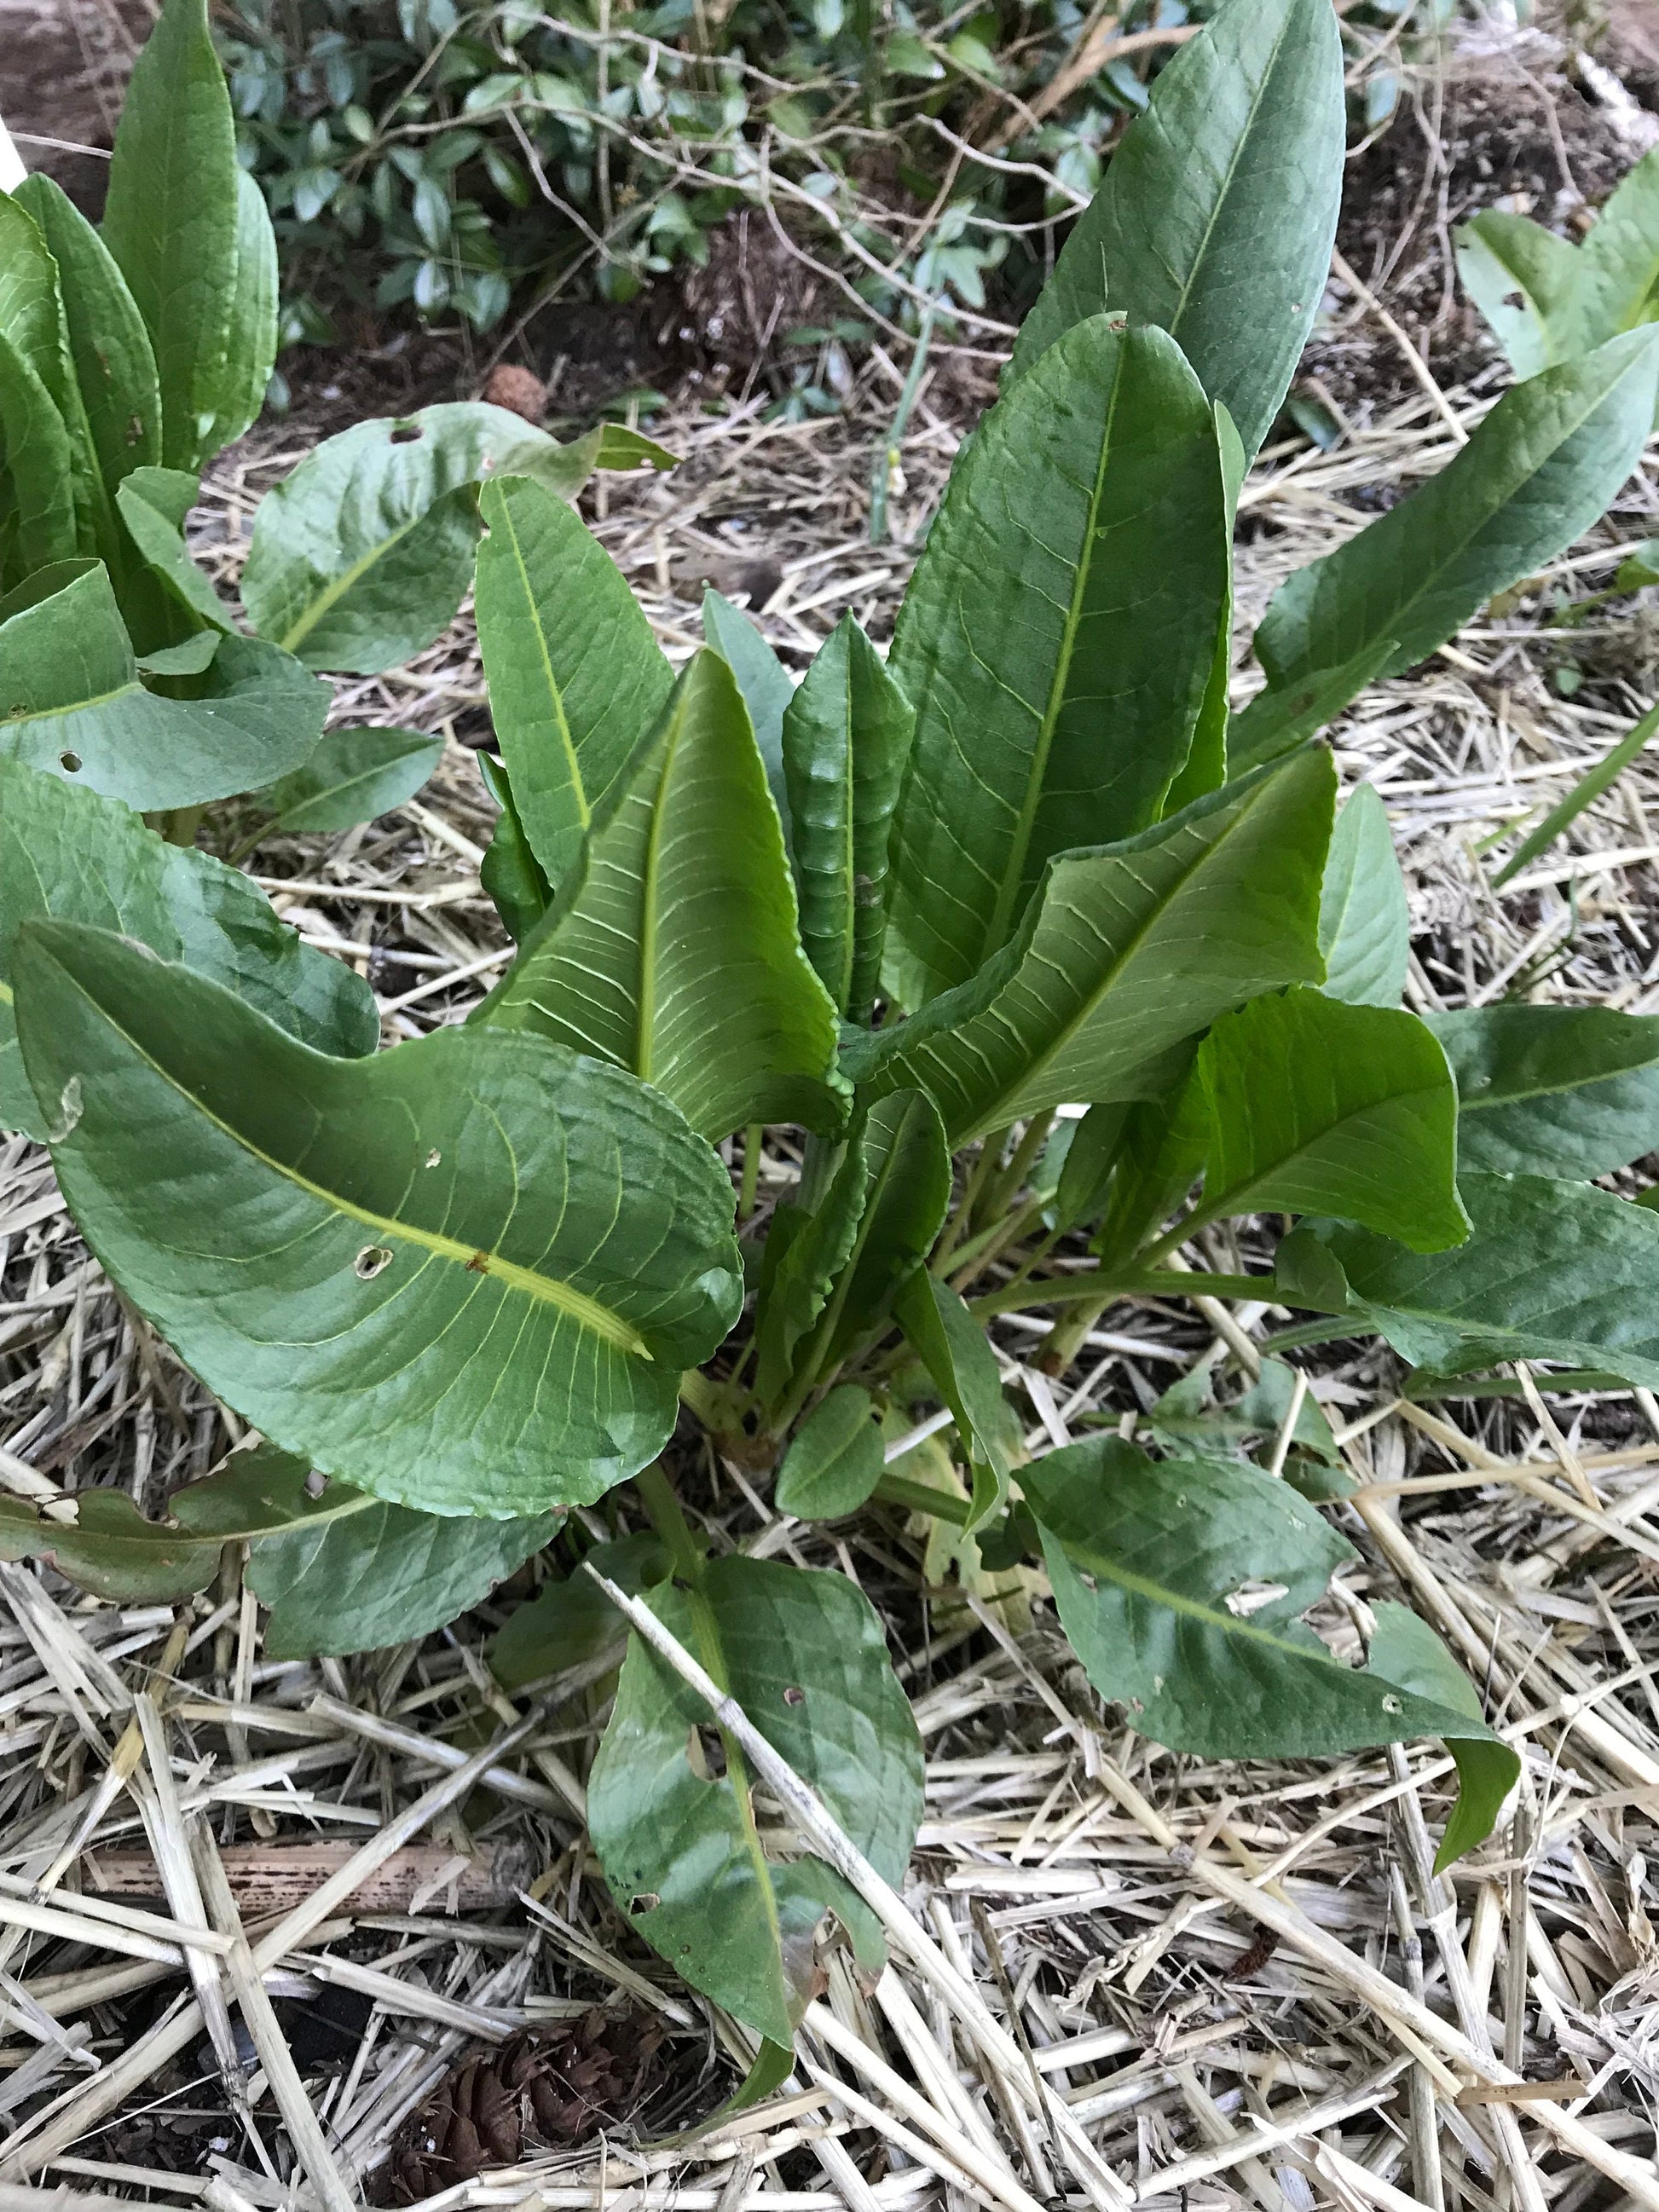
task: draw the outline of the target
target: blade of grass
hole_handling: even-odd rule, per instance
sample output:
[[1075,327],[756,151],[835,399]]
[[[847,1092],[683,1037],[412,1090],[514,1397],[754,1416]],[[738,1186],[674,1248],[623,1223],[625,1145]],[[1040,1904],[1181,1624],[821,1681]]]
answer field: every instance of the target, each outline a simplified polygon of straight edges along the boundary
[[1530,834],[1492,879],[1494,890],[1501,887],[1540,853],[1546,850],[1589,805],[1603,794],[1641,752],[1659,726],[1659,704],[1656,704],[1592,770],[1589,771]]

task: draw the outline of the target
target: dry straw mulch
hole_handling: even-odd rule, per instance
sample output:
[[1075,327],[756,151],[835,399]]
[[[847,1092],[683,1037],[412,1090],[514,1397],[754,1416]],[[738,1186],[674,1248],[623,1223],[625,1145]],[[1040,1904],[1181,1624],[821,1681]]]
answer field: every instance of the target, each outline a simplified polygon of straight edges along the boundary
[[[689,2145],[665,2139],[720,2103],[747,2056],[732,2026],[673,1980],[611,1906],[582,1837],[580,1771],[604,1717],[602,1662],[507,1698],[479,1656],[506,1601],[422,1643],[343,1661],[269,1661],[234,1561],[216,1590],[178,1609],[98,1604],[42,1570],[0,1567],[0,2212],[98,2212],[142,2191],[162,2206],[345,2208],[425,2167],[422,2130],[478,2113],[520,2075],[491,2052],[575,2046],[563,2027],[608,2006],[607,2051],[642,2052],[584,2078],[632,2085],[553,2142],[522,2112],[518,2162],[489,2164],[490,2125],[435,2203],[585,2212],[1030,2212],[1071,2207],[1658,2207],[1659,1968],[1649,1867],[1659,1804],[1659,1405],[1643,1390],[1552,1392],[1522,1371],[1487,1395],[1417,1403],[1374,1343],[1295,1352],[1359,1487],[1332,1513],[1358,1547],[1320,1624],[1352,1644],[1374,1598],[1405,1595],[1447,1638],[1525,1765],[1513,1823],[1445,1879],[1431,1869],[1454,1778],[1438,1744],[1317,1764],[1203,1764],[1145,1741],[1092,1695],[1029,1583],[963,1571],[895,1510],[842,1537],[778,1517],[750,1472],[684,1443],[682,1487],[716,1543],[849,1572],[882,1611],[927,1743],[928,1809],[904,1902],[882,1898],[894,1964],[872,1989],[832,1945],[785,2090]],[[1552,629],[1551,605],[1608,584],[1622,550],[1659,530],[1654,454],[1589,544],[1411,677],[1378,686],[1335,732],[1344,781],[1372,781],[1392,807],[1419,927],[1409,995],[1423,1009],[1529,994],[1659,1009],[1652,778],[1634,771],[1502,894],[1482,842],[1559,797],[1652,696],[1653,616],[1628,599]],[[925,386],[891,485],[892,542],[869,543],[866,486],[901,377],[879,355],[840,418],[769,425],[759,403],[657,425],[684,464],[665,479],[612,482],[591,501],[595,524],[677,659],[695,645],[702,579],[762,603],[765,630],[797,668],[848,606],[883,635],[958,433]],[[116,1298],[74,1233],[41,1152],[18,1140],[0,1154],[0,1483],[45,1502],[116,1483],[154,1513],[239,1431]],[[262,847],[258,877],[307,939],[365,966],[395,1039],[463,1016],[508,956],[475,872],[491,814],[464,742],[486,726],[479,665],[466,621],[406,671],[343,687],[340,715],[447,730],[456,740],[424,796],[360,832]],[[1443,463],[1498,389],[1493,375],[1441,393],[1409,369],[1407,401],[1353,422],[1337,450],[1269,453],[1243,502],[1243,613],[1276,581]],[[1250,1373],[1283,1315],[1199,1300],[1192,1310],[1124,1301],[1057,1380],[1036,1366],[1050,1322],[1040,1310],[1002,1316],[996,1345],[1039,1453],[1103,1408],[1132,1423],[1184,1370]],[[207,537],[234,563],[255,494],[298,456],[269,448],[216,474]],[[793,1161],[775,1132],[761,1173],[763,1206],[788,1188]],[[1339,322],[1374,313],[1339,286]]]

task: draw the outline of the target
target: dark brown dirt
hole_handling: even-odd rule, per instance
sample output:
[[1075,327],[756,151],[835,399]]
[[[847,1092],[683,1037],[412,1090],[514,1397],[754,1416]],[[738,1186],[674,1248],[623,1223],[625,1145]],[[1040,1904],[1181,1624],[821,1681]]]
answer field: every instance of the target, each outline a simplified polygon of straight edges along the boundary
[[49,139],[101,149],[110,148],[123,91],[134,55],[147,33],[155,11],[141,0],[0,0],[0,112],[28,167],[51,174],[85,212],[95,218],[101,211],[108,168],[106,160],[38,142]]

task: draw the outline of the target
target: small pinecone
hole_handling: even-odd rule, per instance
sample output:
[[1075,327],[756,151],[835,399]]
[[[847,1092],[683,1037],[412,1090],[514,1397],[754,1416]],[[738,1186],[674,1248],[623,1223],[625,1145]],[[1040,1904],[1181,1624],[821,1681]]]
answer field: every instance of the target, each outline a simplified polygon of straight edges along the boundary
[[548,393],[543,383],[529,368],[505,362],[494,368],[487,381],[483,396],[486,402],[508,410],[537,425],[543,421],[548,408]]
[[572,2023],[522,2031],[493,2051],[466,2061],[446,2079],[401,2129],[388,2161],[375,2176],[374,2202],[384,2206],[410,2205],[492,2167],[515,2165],[527,2151],[569,2149],[636,2111],[649,2090],[663,2032],[655,2021],[594,2008]]

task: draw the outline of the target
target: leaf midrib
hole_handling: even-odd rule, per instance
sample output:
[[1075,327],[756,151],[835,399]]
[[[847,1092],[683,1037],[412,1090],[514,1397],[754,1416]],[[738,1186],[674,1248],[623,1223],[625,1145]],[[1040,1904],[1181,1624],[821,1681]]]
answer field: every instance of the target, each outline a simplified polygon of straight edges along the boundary
[[1319,1146],[1380,1110],[1411,1102],[1431,1100],[1442,1087],[1439,1084],[1419,1084],[1405,1090],[1392,1091],[1348,1110],[1267,1165],[1256,1168],[1243,1182],[1230,1185],[1212,1197],[1206,1189],[1203,1203],[1206,1211],[1213,1204],[1218,1211],[1240,1213],[1255,1210],[1247,1203],[1265,1183],[1305,1162],[1316,1154]]
[[447,493],[441,493],[422,514],[414,517],[374,544],[367,553],[313,596],[301,616],[277,641],[283,650],[292,653],[366,573],[430,516]]
[[149,1054],[61,963],[55,963],[100,1019],[158,1079],[253,1160],[285,1182],[344,1216],[388,1237],[394,1237],[459,1265],[473,1275],[490,1277],[538,1303],[549,1304],[628,1354],[652,1362],[655,1358],[643,1339],[620,1315],[572,1286],[508,1261],[495,1251],[471,1246],[440,1232],[406,1224],[359,1206],[307,1178],[290,1165],[274,1158],[216,1114]]
[[582,831],[586,834],[592,825],[592,811],[566,712],[563,696],[553,668],[544,627],[510,505],[502,490],[498,498],[501,527],[510,538],[512,556],[534,632],[536,648],[564,757]]

